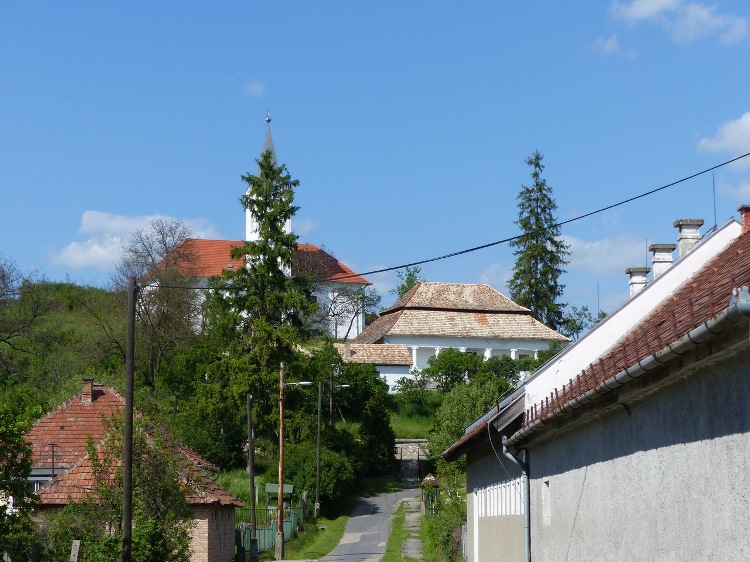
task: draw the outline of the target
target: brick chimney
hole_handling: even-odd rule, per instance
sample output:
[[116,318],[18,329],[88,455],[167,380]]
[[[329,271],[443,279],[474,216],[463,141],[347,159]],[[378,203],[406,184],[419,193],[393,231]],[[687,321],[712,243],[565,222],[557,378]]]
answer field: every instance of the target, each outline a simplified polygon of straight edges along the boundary
[[680,258],[688,252],[699,242],[701,237],[700,232],[700,228],[705,222],[701,219],[680,219],[674,222],[674,226],[679,229],[678,238],[679,252],[678,257]]
[[88,378],[83,378],[83,388],[81,400],[81,404],[85,406],[91,405],[93,401],[93,387],[94,379]]
[[742,205],[737,209],[740,214],[742,226],[742,230],[743,234],[750,231],[750,205]]
[[673,253],[676,248],[676,244],[651,244],[648,249],[652,254],[652,262],[653,278],[656,279],[673,264]]
[[625,270],[626,274],[630,275],[630,279],[629,283],[630,287],[630,296],[631,298],[640,292],[647,284],[647,275],[650,271],[650,268],[646,267],[633,267]]

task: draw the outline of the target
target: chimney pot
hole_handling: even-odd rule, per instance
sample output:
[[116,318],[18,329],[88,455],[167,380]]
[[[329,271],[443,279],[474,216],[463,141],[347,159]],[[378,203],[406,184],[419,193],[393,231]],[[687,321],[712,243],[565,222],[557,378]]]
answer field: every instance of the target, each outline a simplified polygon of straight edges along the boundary
[[692,249],[699,242],[701,237],[700,232],[700,228],[705,222],[701,219],[680,219],[674,222],[674,226],[679,229],[678,237],[679,253],[680,258]]
[[741,216],[742,230],[743,234],[750,231],[750,205],[742,205],[737,209]]
[[630,279],[629,283],[630,287],[630,296],[631,298],[640,292],[647,284],[647,275],[650,271],[650,268],[646,267],[633,267],[625,270],[626,274],[630,275]]
[[81,401],[82,405],[91,405],[93,401],[93,387],[94,379],[90,378],[83,378],[83,388]]
[[652,244],[648,248],[652,255],[653,278],[656,279],[673,264],[673,253],[676,248],[676,244]]

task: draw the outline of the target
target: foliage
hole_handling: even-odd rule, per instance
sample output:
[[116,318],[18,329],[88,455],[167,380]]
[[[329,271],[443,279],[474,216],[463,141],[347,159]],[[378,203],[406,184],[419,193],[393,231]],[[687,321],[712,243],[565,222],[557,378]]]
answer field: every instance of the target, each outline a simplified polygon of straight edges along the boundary
[[430,378],[423,372],[413,367],[408,377],[402,377],[397,380],[394,389],[396,394],[403,398],[407,402],[413,404],[419,409],[423,409],[426,404],[426,400]]
[[364,456],[366,463],[366,470],[368,474],[382,474],[392,471],[394,467],[394,458],[393,453],[395,445],[395,436],[390,424],[388,411],[386,407],[384,394],[376,393],[366,403],[362,417],[359,432]]
[[425,558],[437,562],[458,562],[462,560],[461,537],[461,526],[466,520],[466,505],[464,501],[456,496],[447,501],[443,498],[437,505],[437,509],[434,515],[423,519]]
[[517,382],[521,369],[519,363],[506,356],[500,357],[492,357],[486,361],[481,357],[473,353],[465,352],[450,348],[445,348],[437,355],[430,357],[428,361],[428,367],[423,370],[422,375],[434,383],[441,392],[446,393],[464,382],[479,381],[495,381],[498,387],[508,388]]
[[[321,458],[320,485],[319,491],[320,495],[321,513],[328,517],[341,513],[342,507],[348,505],[347,500],[354,492],[356,488],[356,479],[354,469],[345,455],[331,451],[326,447],[321,447],[320,454]],[[297,492],[308,491],[309,497],[313,502],[315,497],[316,471],[316,444],[308,442],[298,445],[290,445],[285,451],[285,464],[286,480],[293,483]]]
[[542,162],[543,156],[536,150],[525,162],[533,168],[531,174],[533,181],[531,186],[523,186],[518,196],[518,220],[514,222],[520,227],[523,236],[510,242],[516,258],[512,277],[508,283],[512,299],[519,304],[530,309],[534,317],[551,328],[558,329],[563,323],[563,304],[559,303],[564,287],[559,281],[570,254],[569,247],[562,240],[554,213],[557,208],[551,188],[541,176],[544,166]]
[[423,370],[423,374],[437,386],[438,390],[444,393],[448,392],[456,386],[473,377],[477,370],[481,360],[475,353],[465,353],[452,348],[444,348],[438,354],[429,358],[428,363],[428,367]]
[[582,333],[587,332],[607,316],[605,312],[600,310],[595,317],[585,305],[580,308],[572,306],[565,313],[562,324],[559,331],[564,335],[574,340],[578,340]]
[[412,266],[414,267],[406,266],[403,271],[398,271],[397,276],[401,283],[396,288],[391,290],[390,292],[400,298],[406,294],[409,290],[419,283],[426,280],[421,277],[421,268],[418,266]]
[[[132,558],[134,562],[175,562],[185,560],[189,554],[190,511],[179,481],[192,479],[179,454],[177,446],[163,433],[143,420],[135,419],[133,434],[133,515]],[[51,559],[62,562],[66,560],[72,539],[82,539],[81,556],[87,562],[103,562],[119,558],[122,541],[120,522],[122,518],[122,471],[119,460],[122,456],[123,439],[121,419],[113,418],[108,421],[108,439],[98,448],[90,439],[87,448],[94,478],[93,490],[87,498],[80,502],[73,502],[48,517],[45,542],[49,545]]]
[[435,423],[429,435],[429,450],[433,456],[437,456],[447,449],[463,435],[465,428],[497,402],[501,395],[508,390],[507,382],[502,379],[495,379],[484,382],[465,383],[457,386],[443,397],[443,401],[436,414]]
[[425,391],[425,398],[421,404],[410,400],[408,394],[392,394],[388,396],[391,413],[391,425],[397,438],[426,438],[434,423],[435,414],[441,402],[442,394],[433,390]]
[[17,552],[21,552],[30,546],[29,536],[32,528],[31,513],[35,498],[29,487],[28,480],[32,464],[32,454],[30,446],[25,442],[25,434],[29,424],[23,422],[18,411],[12,410],[10,406],[0,403],[0,546],[7,545],[13,546]]
[[155,219],[150,221],[149,226],[133,232],[124,248],[113,279],[120,298],[125,303],[127,299],[125,288],[130,277],[134,277],[145,285],[138,290],[136,313],[137,324],[136,351],[136,370],[148,386],[155,385],[154,377],[162,361],[169,358],[176,350],[183,349],[192,343],[203,324],[202,311],[202,295],[187,288],[195,286],[195,262],[190,229],[180,221],[169,219]]

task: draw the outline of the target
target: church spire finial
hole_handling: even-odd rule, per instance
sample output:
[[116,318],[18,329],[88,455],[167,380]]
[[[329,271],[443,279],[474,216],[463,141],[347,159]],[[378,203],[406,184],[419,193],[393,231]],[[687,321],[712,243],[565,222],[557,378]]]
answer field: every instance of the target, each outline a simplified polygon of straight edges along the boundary
[[270,116],[270,108],[267,108],[267,115],[265,120],[267,124],[267,126],[270,126],[271,119]]

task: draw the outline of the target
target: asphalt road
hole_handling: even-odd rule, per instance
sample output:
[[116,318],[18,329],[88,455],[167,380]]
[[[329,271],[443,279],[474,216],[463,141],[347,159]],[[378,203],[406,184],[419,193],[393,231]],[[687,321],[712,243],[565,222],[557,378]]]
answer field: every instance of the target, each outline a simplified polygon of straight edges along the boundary
[[419,495],[419,489],[415,488],[359,500],[352,511],[344,534],[338,546],[329,554],[321,559],[321,562],[377,562],[383,555],[391,527],[391,518],[397,507],[400,500]]

